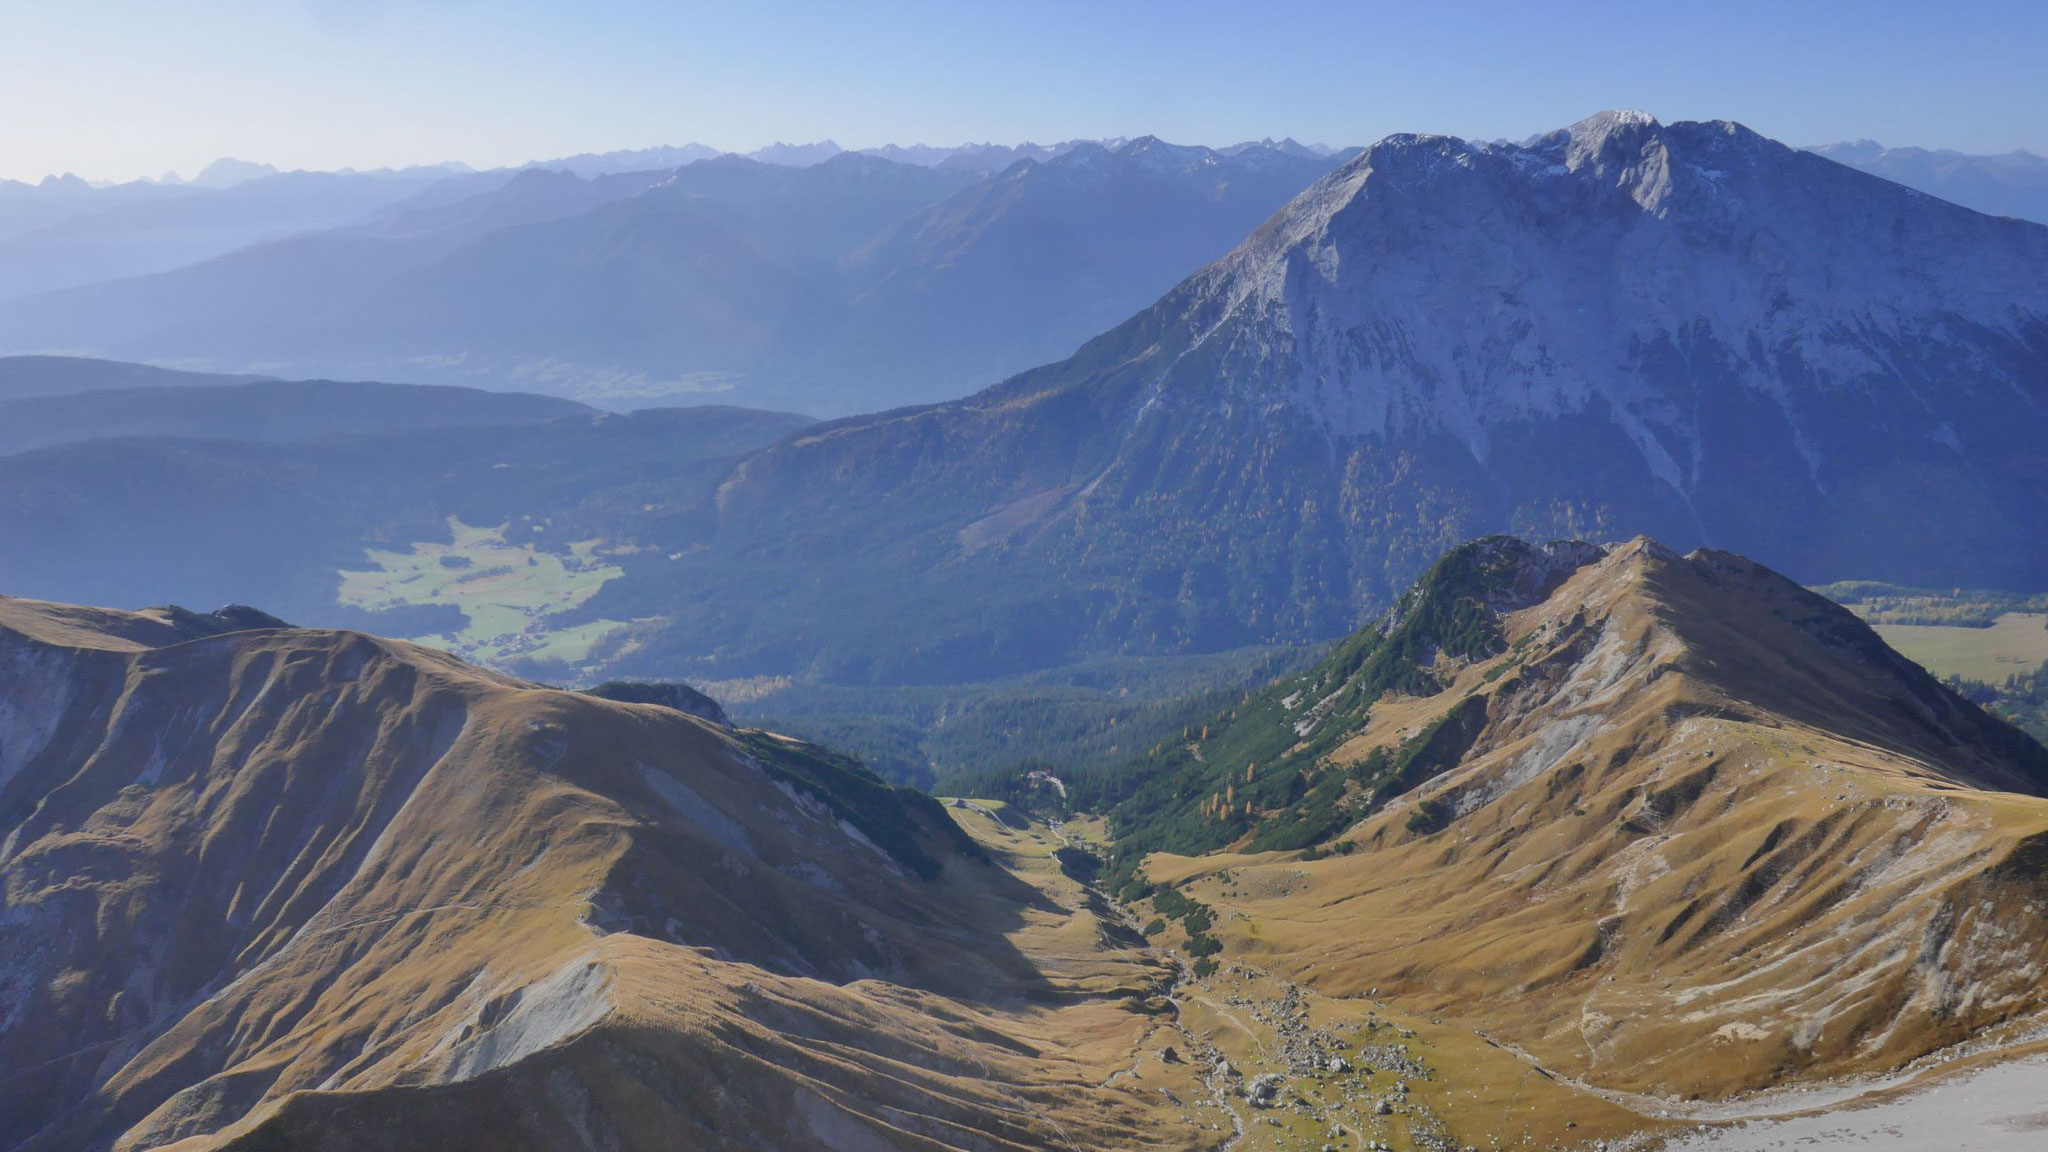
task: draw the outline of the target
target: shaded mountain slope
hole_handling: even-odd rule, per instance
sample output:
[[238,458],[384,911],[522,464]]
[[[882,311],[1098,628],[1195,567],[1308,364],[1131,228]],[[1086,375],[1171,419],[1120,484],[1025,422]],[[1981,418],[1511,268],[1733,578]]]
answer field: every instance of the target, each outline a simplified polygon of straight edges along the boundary
[[848,153],[809,168],[787,168],[731,156],[690,164],[635,195],[531,227],[498,230],[413,271],[293,337],[331,361],[372,347],[385,357],[445,360],[476,376],[480,365],[500,364],[508,380],[514,366],[555,360],[618,372],[654,372],[669,380],[704,377],[706,391],[725,391],[796,332],[817,329],[836,286],[836,262],[844,253],[914,211],[958,188],[968,177]]
[[[232,348],[243,363],[277,364],[306,327],[317,326],[412,272],[498,231],[543,225],[640,192],[662,180],[662,173],[639,173],[580,180],[562,173],[532,170],[509,178],[485,173],[449,179],[369,219],[348,226],[274,238],[178,268],[38,295],[9,311],[10,343],[22,348],[92,348],[103,354],[186,361],[225,362]],[[476,190],[446,201],[442,186]],[[334,375],[379,375],[336,369]]]
[[1226,151],[1174,145],[1146,137],[1109,147],[1083,142],[1053,157],[1015,165],[916,214],[851,255],[850,270],[855,288],[843,316],[804,351],[805,373],[819,377],[856,380],[870,410],[942,398],[1061,357],[1171,288],[1192,270],[1224,254],[1302,189],[1349,157],[1266,143]]
[[[941,676],[1105,650],[1179,651],[1337,636],[1396,595],[1449,544],[1488,531],[1607,536],[1635,533],[1744,551],[1807,581],[1854,574],[1911,584],[2034,587],[2048,581],[2048,228],[1957,208],[1720,122],[1667,124],[1615,112],[1517,147],[1411,135],[1387,138],[1303,194],[1244,244],[1066,362],[1031,371],[965,401],[830,424],[746,461],[724,488],[721,538],[665,600],[653,588],[616,588],[689,622],[673,652],[858,675],[854,654],[913,647],[874,675]],[[855,613],[839,587],[814,588],[803,570],[822,551],[862,567],[891,617]],[[934,610],[968,587],[987,607],[968,625]],[[745,619],[734,605],[766,590],[774,610]]]
[[[1945,689],[1843,610],[1753,563],[1722,552],[1672,553],[1644,539],[1591,557],[1537,552],[1514,541],[1486,541],[1453,554],[1431,579],[1467,608],[1428,627],[1433,584],[1327,665],[1244,705],[1176,755],[1192,812],[1241,846],[1257,846],[1262,825],[1289,823],[1335,779],[1325,845],[1309,855],[1151,856],[1145,870],[1212,905],[1225,949],[1340,995],[1375,988],[1408,1008],[1482,1030],[1554,1073],[1623,1092],[1718,1096],[1816,1076],[1881,1073],[1962,1040],[2010,1040],[2041,1018],[2040,967],[2048,958],[2039,912],[2048,897],[2048,750]],[[1184,818],[1159,804],[1119,812],[1130,846],[1195,835]],[[1263,729],[1277,749],[1254,767],[1236,757],[1252,736]],[[1479,601],[1450,589],[1460,568],[1495,594]],[[1534,570],[1547,576],[1510,593],[1498,574]],[[1399,765],[1413,769],[1394,789],[1373,789]]]
[[0,599],[0,957],[0,1147],[34,1149],[442,1147],[481,1140],[501,1148],[1184,1146],[1189,1138],[1122,1089],[1097,1089],[1131,1016],[1109,1000],[1154,978],[1144,963],[1061,946],[1072,917],[994,864],[925,796],[886,788],[855,765],[767,733],[736,734],[672,709],[552,691],[478,671],[440,653],[352,633],[297,631],[254,619],[132,614]]

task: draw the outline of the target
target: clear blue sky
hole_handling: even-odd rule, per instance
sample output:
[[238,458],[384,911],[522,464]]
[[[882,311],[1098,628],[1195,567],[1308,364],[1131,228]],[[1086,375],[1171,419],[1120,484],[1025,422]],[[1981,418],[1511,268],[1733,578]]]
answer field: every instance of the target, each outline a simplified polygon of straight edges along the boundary
[[1199,144],[1283,134],[1335,144],[1365,143],[1396,130],[1519,138],[1606,107],[1643,107],[1664,119],[1731,118],[1794,144],[1860,137],[1969,151],[2048,150],[2048,1],[1610,2],[1211,0],[951,0],[734,0],[719,4],[612,0],[0,0],[0,177],[36,178],[54,170],[107,179],[194,169],[223,154],[291,167],[368,167],[450,160],[490,166],[578,152],[697,141],[732,149],[830,137],[847,146],[1147,134]]

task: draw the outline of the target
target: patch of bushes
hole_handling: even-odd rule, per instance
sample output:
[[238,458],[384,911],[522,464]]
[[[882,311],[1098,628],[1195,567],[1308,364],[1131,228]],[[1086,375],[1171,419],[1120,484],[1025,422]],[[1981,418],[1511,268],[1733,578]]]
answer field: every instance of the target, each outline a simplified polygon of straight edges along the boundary
[[910,871],[927,880],[937,877],[943,865],[923,847],[931,838],[944,842],[955,854],[970,860],[987,861],[986,853],[942,808],[937,800],[912,788],[891,786],[867,770],[856,758],[816,745],[792,743],[762,731],[744,729],[734,735],[753,754],[771,778],[812,795]]
[[1374,704],[1391,692],[1430,696],[1443,690],[1430,668],[1440,653],[1464,660],[1486,659],[1506,651],[1497,613],[1490,606],[1528,556],[1528,545],[1490,537],[1447,553],[1384,620],[1336,644],[1324,660],[1307,672],[1281,679],[1158,745],[1075,804],[1109,811],[1119,857],[1163,851],[1194,855],[1220,849],[1246,838],[1252,851],[1296,851],[1328,841],[1395,795],[1404,793],[1460,760],[1485,724],[1485,700],[1467,700],[1393,755],[1378,752],[1345,770],[1329,764],[1330,753],[1365,725]]
[[1438,798],[1429,798],[1420,802],[1407,821],[1405,827],[1411,833],[1421,836],[1431,835],[1448,826],[1452,817],[1452,812],[1448,805]]
[[2000,616],[2013,612],[2048,612],[2048,593],[2030,595],[1983,589],[1933,589],[1902,586],[1875,581],[1852,580],[1817,586],[1811,590],[1839,604],[1871,624],[1948,626],[1990,628]]
[[1093,884],[1102,871],[1103,862],[1100,857],[1087,849],[1067,844],[1054,851],[1054,857],[1062,872],[1069,878],[1084,885]]

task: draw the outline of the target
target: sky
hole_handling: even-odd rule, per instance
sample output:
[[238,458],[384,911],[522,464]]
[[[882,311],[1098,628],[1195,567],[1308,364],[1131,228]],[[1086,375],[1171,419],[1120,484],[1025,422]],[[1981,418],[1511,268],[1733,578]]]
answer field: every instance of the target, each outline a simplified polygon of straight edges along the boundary
[[194,172],[221,155],[295,168],[375,167],[457,161],[484,168],[585,152],[698,142],[729,149],[830,138],[845,146],[1153,135],[1177,142],[1219,144],[1270,136],[1346,146],[1404,130],[1517,140],[1610,107],[1640,107],[1665,120],[1728,118],[1795,145],[1858,139],[1980,152],[2048,151],[2048,7],[2042,0],[1680,3],[1314,0],[1034,0],[731,0],[721,3],[633,0],[0,0],[0,178],[35,179],[60,171],[100,180]]

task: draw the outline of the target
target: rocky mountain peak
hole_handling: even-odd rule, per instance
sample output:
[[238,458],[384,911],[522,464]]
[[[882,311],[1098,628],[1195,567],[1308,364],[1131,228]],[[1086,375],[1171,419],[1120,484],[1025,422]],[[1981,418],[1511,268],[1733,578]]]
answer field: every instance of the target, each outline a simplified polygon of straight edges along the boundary
[[1662,144],[1663,127],[1651,114],[1638,110],[1607,110],[1592,115],[1547,138],[1563,137],[1565,163],[1573,170],[1618,159],[1626,161],[1638,157],[1649,147]]
[[[848,548],[891,574],[891,597],[914,604],[954,579],[1010,595],[1019,621],[1050,611],[1064,621],[1059,650],[1194,651],[1281,638],[1330,639],[1385,610],[1453,543],[1490,533],[1611,539],[1649,533],[1683,552],[1702,546],[1744,552],[1804,582],[1873,578],[1920,586],[2039,587],[2048,579],[2048,460],[2048,227],[1981,215],[1765,139],[1737,125],[1612,114],[1524,145],[1479,144],[1442,136],[1390,136],[1309,187],[1235,249],[1072,356],[954,404],[856,419],[762,453],[721,490],[722,541],[704,554],[674,610],[709,628],[756,590],[738,578],[717,592],[723,555],[773,554],[795,574],[824,546]],[[1031,661],[1000,616],[987,616],[970,659]],[[1132,570],[1148,571],[1143,593],[1112,603],[1071,598],[1076,587],[1124,586]],[[913,480],[874,462],[918,459]]]

